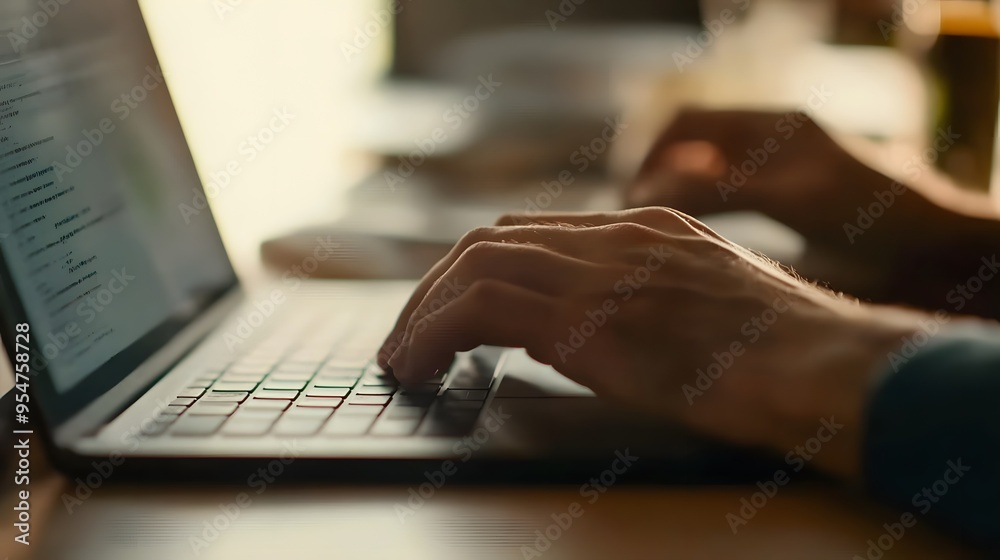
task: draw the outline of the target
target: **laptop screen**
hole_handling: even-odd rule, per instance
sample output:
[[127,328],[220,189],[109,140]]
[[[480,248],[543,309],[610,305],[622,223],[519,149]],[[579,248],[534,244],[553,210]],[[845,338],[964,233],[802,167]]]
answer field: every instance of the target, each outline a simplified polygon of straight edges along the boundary
[[51,1],[5,0],[0,8],[0,265],[2,288],[3,338],[10,355],[16,324],[30,325],[30,350],[34,384],[54,417],[64,418],[115,385],[235,283],[235,277],[212,217],[136,0]]

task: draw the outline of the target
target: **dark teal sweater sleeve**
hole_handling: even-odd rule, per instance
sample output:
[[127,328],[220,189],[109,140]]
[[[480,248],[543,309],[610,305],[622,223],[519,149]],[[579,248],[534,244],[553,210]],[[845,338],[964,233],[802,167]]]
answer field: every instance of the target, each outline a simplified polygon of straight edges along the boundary
[[914,338],[912,346],[893,357],[894,366],[881,380],[870,400],[863,453],[865,481],[870,492],[900,509],[904,523],[894,526],[896,532],[916,524],[931,523],[944,527],[991,550],[1000,552],[1000,326],[978,324],[952,328],[929,339]]

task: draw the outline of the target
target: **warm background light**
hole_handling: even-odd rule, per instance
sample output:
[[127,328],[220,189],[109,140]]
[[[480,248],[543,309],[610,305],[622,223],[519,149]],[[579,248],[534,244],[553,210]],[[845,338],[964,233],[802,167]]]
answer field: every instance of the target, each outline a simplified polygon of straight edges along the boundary
[[[324,0],[141,0],[142,5],[202,178],[207,182],[214,173],[223,172],[231,159],[242,163],[243,171],[212,203],[229,249],[244,274],[254,271],[260,241],[311,222],[329,221],[338,211],[337,196],[364,171],[364,163],[345,153],[343,123],[356,103],[361,89],[382,72],[387,64],[392,31],[388,26],[349,64],[342,52],[342,43],[353,41],[356,31],[374,17],[370,13],[382,4],[377,0],[328,1]],[[243,140],[266,127],[274,110],[283,108],[295,115],[294,121],[251,163],[238,151]]]

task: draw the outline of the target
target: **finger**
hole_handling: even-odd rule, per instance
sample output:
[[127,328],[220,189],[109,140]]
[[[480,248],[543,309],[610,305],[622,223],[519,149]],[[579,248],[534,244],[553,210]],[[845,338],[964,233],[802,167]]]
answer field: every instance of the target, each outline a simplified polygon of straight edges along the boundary
[[689,107],[680,110],[671,122],[656,139],[640,167],[638,175],[642,176],[649,173],[660,165],[668,148],[677,143],[689,141],[713,140],[726,133],[733,123],[725,121],[732,120],[732,112],[706,110]]
[[502,226],[516,223],[545,225],[550,224],[564,224],[569,226],[598,228],[615,224],[634,223],[671,235],[684,235],[694,232],[721,240],[721,236],[690,215],[668,207],[656,206],[630,209],[616,212],[589,213],[585,212],[571,213],[559,213],[507,214],[498,219],[497,225]]
[[473,283],[484,280],[496,280],[552,297],[563,297],[588,293],[613,285],[630,268],[611,264],[598,264],[569,257],[538,245],[510,244],[491,242],[480,242],[467,249],[455,263],[428,291],[409,320],[404,331],[394,337],[401,342],[417,322],[428,314],[439,309],[460,295]]
[[483,344],[508,347],[525,348],[532,357],[544,363],[551,363],[555,345],[552,339],[555,333],[563,331],[557,319],[563,315],[558,300],[521,287],[495,280],[481,280],[472,284],[466,292],[442,308],[419,320],[389,362],[395,376],[403,382],[418,382],[431,376],[451,362],[456,352],[471,350]]
[[394,326],[381,346],[377,355],[380,365],[385,365],[385,361],[389,356],[388,346],[396,343],[396,339],[403,330],[430,289],[470,246],[482,242],[527,243],[540,244],[564,255],[582,260],[595,260],[594,256],[608,253],[612,248],[610,238],[598,231],[586,231],[560,226],[544,225],[478,228],[466,234],[456,246],[423,277],[400,314]]
[[624,190],[624,202],[627,207],[658,206],[667,206],[679,208],[689,212],[698,214],[711,212],[720,205],[718,189],[713,188],[724,178],[726,161],[717,147],[712,143],[701,141],[684,141],[664,148],[658,152],[650,154],[646,167]]
[[727,161],[724,154],[716,143],[704,140],[676,140],[649,154],[642,169],[638,175],[639,180],[650,176],[671,173],[692,181],[713,182],[722,178],[726,170]]

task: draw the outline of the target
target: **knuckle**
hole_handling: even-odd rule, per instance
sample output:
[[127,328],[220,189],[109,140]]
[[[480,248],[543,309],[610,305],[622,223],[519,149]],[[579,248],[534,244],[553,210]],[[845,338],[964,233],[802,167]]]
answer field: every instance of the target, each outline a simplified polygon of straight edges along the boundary
[[504,244],[492,241],[477,241],[466,248],[459,260],[469,264],[481,263],[487,261],[497,258],[504,248]]
[[494,301],[503,294],[503,283],[497,280],[491,279],[478,279],[469,286],[466,296],[474,302],[489,302]]
[[478,243],[495,239],[498,231],[498,227],[488,226],[479,226],[465,233],[457,245],[463,250],[467,250]]
[[505,213],[495,223],[496,226],[516,226],[529,224],[531,221],[527,215],[520,213]]
[[667,208],[659,206],[652,206],[638,209],[634,212],[633,218],[639,223],[653,227],[658,227],[679,222],[682,219],[675,213]]
[[645,225],[634,222],[623,222],[607,226],[608,232],[613,236],[621,239],[626,242],[640,242],[656,238],[660,236],[659,232]]

